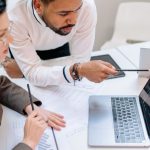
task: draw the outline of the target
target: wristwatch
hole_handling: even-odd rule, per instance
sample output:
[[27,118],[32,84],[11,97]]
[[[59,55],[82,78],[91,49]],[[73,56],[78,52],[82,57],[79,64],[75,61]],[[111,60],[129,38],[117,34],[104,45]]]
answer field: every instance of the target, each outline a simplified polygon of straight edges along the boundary
[[78,73],[78,68],[80,63],[75,63],[72,68],[71,73],[71,74],[73,78],[73,80],[76,80],[81,81],[82,79],[81,75],[80,77]]

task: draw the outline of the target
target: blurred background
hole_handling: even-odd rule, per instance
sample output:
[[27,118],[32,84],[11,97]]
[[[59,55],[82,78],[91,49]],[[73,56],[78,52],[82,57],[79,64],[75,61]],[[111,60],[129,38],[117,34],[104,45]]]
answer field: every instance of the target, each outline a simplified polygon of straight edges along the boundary
[[115,18],[119,4],[122,2],[150,2],[150,0],[95,0],[95,1],[97,8],[98,16],[98,20],[96,32],[96,38],[94,48],[94,50],[98,50],[105,42],[110,40],[112,36],[114,27],[115,19]]

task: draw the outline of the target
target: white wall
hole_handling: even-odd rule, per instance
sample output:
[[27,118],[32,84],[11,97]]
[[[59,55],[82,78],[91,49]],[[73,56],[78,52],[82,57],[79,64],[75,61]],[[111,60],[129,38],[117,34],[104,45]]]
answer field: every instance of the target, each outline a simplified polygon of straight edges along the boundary
[[150,2],[150,0],[95,0],[96,5],[98,14],[98,20],[96,32],[96,38],[94,48],[94,50],[98,50],[105,41],[107,41],[111,39],[113,32],[114,23],[117,10],[118,6],[120,2],[135,1],[143,1]]

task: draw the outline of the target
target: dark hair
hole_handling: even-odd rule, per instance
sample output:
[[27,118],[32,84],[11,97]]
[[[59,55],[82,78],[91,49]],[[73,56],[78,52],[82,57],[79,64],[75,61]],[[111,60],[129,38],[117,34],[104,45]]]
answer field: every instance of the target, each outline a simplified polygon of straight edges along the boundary
[[47,5],[51,2],[56,1],[54,0],[41,0],[43,3]]
[[0,0],[0,14],[2,14],[6,9],[6,0]]

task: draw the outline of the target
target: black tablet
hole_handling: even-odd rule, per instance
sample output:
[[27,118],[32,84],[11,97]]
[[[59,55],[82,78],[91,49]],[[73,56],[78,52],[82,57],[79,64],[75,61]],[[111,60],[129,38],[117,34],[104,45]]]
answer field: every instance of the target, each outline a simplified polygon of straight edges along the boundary
[[[110,63],[117,69],[121,69],[119,66],[113,59],[109,54],[107,54],[103,55],[93,56],[92,55],[91,60],[100,60],[105,61]],[[125,75],[126,74],[122,71],[119,71],[118,74],[117,74],[113,76],[109,76],[108,79],[116,78],[120,77],[124,77]]]

